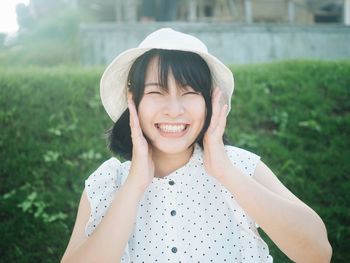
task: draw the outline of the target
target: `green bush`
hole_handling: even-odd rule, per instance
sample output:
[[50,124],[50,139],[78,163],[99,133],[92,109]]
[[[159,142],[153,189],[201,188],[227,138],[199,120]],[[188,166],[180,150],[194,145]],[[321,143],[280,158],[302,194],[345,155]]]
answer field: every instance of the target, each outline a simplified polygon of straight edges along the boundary
[[[0,72],[0,122],[1,126],[0,149],[0,215],[1,221],[0,262],[58,262],[66,248],[74,223],[79,200],[86,177],[111,155],[107,150],[104,133],[112,124],[100,104],[98,84],[102,69],[60,68],[45,69],[41,68],[11,69],[2,68]],[[284,184],[318,213],[326,223],[330,241],[333,247],[333,262],[350,262],[349,241],[350,231],[347,223],[350,213],[348,208],[350,187],[349,182],[350,166],[348,160],[350,146],[349,131],[350,118],[349,114],[350,104],[349,88],[350,84],[350,62],[293,61],[249,66],[237,66],[232,68],[235,76],[235,88],[227,131],[234,144],[259,154]],[[262,233],[276,262],[290,262],[266,236]]]
[[[237,91],[232,102],[233,108],[228,129],[231,136],[237,144],[257,152],[287,187],[321,216],[325,223],[328,231],[329,239],[333,248],[333,262],[350,262],[350,253],[346,251],[350,244],[350,228],[347,222],[350,217],[350,211],[347,204],[350,200],[350,166],[349,162],[350,146],[350,62],[331,62],[293,61],[288,62],[232,68],[236,78]],[[290,262],[269,240],[269,245],[275,258],[275,262]]]

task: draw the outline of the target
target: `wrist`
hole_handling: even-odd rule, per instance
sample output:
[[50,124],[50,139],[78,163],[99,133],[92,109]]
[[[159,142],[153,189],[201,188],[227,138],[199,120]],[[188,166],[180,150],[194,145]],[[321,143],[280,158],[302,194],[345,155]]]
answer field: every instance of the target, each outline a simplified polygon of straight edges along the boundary
[[229,164],[222,166],[225,167],[225,168],[219,181],[225,186],[229,184],[232,184],[233,180],[235,183],[233,184],[237,185],[240,184],[242,178],[246,178],[246,177],[242,171],[236,166],[232,163],[230,162]]
[[123,187],[127,188],[129,192],[135,195],[139,198],[141,198],[146,190],[147,188],[148,187],[142,184],[137,181],[137,178],[133,178],[129,176],[128,176],[125,182],[124,183]]
[[216,178],[222,183],[224,183],[225,182],[227,178],[231,176],[231,171],[233,171],[235,169],[234,166],[231,161],[227,156],[226,156],[221,159],[222,160],[220,164],[220,170],[217,175]]

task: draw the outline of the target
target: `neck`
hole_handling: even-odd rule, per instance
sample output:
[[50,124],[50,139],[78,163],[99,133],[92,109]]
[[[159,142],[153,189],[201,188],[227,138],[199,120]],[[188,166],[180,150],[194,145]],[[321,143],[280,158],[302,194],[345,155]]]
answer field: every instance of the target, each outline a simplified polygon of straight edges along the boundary
[[192,147],[182,152],[178,153],[173,153],[171,154],[162,152],[153,148],[152,155],[155,166],[155,177],[163,178],[164,177],[168,175],[172,172],[178,169],[183,166],[188,162],[192,155],[194,150],[194,146],[192,146]]

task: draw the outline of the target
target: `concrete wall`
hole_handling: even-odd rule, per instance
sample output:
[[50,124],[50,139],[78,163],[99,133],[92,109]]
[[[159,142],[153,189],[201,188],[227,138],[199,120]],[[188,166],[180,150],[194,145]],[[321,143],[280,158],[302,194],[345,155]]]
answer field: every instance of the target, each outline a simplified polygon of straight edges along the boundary
[[198,23],[176,23],[122,24],[106,23],[104,24],[90,24],[81,25],[80,31],[81,53],[81,60],[83,65],[96,65],[109,63],[116,55],[129,48],[136,47],[141,40],[149,33],[161,27],[168,27],[195,35],[199,38],[207,45],[210,52],[227,64],[244,64],[265,62],[288,59],[297,59],[301,58],[327,60],[350,59],[350,27],[340,25],[304,26],[278,25],[244,25],[230,24]]

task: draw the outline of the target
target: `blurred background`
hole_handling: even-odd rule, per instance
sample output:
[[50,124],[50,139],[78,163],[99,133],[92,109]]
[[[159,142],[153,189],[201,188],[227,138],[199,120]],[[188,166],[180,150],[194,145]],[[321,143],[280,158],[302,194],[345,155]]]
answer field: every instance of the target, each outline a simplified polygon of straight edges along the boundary
[[[333,262],[350,262],[350,221],[350,177],[350,0],[125,0],[0,0],[0,234],[0,262],[59,262],[67,245],[73,226],[84,181],[100,164],[112,155],[107,149],[105,131],[113,125],[106,115],[99,99],[99,80],[106,65],[119,53],[138,44],[149,33],[161,27],[169,27],[195,35],[205,43],[210,51],[230,67],[235,77],[235,89],[227,126],[227,133],[234,145],[258,153],[288,188],[318,213],[325,222],[333,251]],[[276,262],[291,262],[260,229]]]
[[176,29],[185,31],[200,37],[214,54],[227,63],[241,64],[265,62],[284,59],[306,58],[331,60],[350,58],[349,44],[350,6],[349,0],[188,0],[131,0],[127,1],[115,0],[94,1],[90,0],[21,0],[12,1],[4,0],[1,4],[1,29],[0,42],[1,46],[0,63],[15,65],[21,64],[48,65],[66,64],[83,65],[103,65],[109,62],[123,50],[135,46],[150,32],[161,26],[170,26]]

